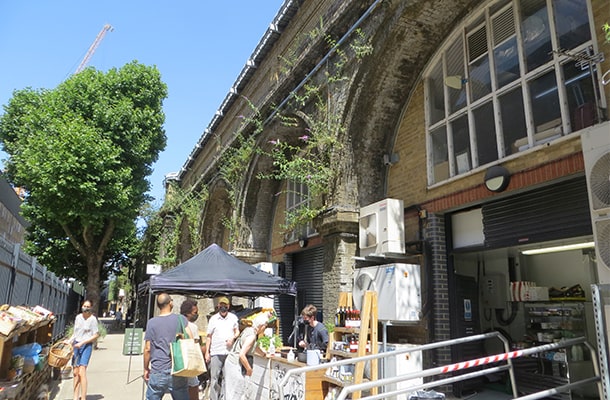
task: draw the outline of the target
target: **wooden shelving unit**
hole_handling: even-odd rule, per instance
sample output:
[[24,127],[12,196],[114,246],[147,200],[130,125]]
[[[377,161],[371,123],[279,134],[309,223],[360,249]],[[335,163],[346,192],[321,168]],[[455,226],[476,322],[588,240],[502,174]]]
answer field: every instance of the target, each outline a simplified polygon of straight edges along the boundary
[[[335,327],[329,338],[327,357],[348,358],[353,358],[360,357],[370,354],[377,354],[378,350],[378,314],[377,293],[373,291],[367,291],[364,296],[362,309],[360,314],[361,320],[360,328]],[[326,395],[331,386],[342,387],[352,384],[357,384],[363,382],[365,362],[356,362],[353,375],[353,381],[348,382],[326,375],[322,377],[324,394]],[[358,351],[353,353],[337,350],[333,350],[333,343],[342,335],[351,333],[358,334],[359,340]],[[351,293],[341,293],[339,299],[339,307],[352,307],[352,298]],[[370,360],[370,376],[371,380],[378,380],[378,360]],[[354,392],[351,399],[359,399],[361,396],[361,392]],[[369,353],[366,350],[368,340],[371,344]],[[379,389],[373,388],[371,394],[377,394]]]
[[[9,372],[12,355],[12,351],[14,347],[36,342],[42,345],[49,345],[52,335],[54,320],[49,319],[45,319],[34,324],[28,325],[23,325],[15,329],[7,335],[0,334],[0,380],[5,381],[9,380],[8,372]],[[17,391],[17,399],[28,399],[33,398],[40,385],[50,380],[52,368],[47,364],[45,359],[39,368],[30,373],[24,373],[21,379],[13,381],[19,384]]]

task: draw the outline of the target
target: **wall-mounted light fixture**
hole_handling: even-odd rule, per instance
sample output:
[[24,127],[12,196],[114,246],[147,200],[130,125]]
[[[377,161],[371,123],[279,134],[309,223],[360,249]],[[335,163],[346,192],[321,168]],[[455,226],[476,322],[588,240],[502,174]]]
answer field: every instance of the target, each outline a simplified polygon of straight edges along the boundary
[[383,157],[383,162],[385,166],[390,166],[398,162],[399,160],[400,159],[398,154],[396,153],[392,153],[390,154],[384,154]]
[[486,172],[484,178],[484,183],[487,189],[493,192],[500,192],[504,191],[507,187],[510,181],[510,175],[509,171],[505,168],[499,165],[496,165],[489,168]]
[[582,242],[584,243],[579,243],[564,245],[555,246],[525,250],[521,253],[525,255],[530,255],[543,254],[557,252],[582,249],[592,248],[596,247],[594,242]]
[[309,241],[305,238],[300,238],[298,242],[299,246],[299,247],[304,248],[307,246],[308,242]]

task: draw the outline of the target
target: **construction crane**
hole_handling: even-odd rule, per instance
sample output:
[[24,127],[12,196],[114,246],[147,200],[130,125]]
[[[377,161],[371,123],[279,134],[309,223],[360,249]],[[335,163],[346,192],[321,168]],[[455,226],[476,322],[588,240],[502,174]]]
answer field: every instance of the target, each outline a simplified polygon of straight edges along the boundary
[[90,47],[88,51],[78,67],[74,73],[77,74],[85,68],[89,62],[92,56],[103,39],[108,31],[113,31],[113,27],[107,23],[98,34],[96,38]]

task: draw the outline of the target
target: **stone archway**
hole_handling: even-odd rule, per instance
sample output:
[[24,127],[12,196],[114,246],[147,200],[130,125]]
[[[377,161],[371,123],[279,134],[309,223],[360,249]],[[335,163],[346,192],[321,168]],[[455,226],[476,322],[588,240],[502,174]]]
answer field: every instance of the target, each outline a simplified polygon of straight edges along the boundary
[[[260,253],[269,253],[272,236],[273,221],[276,215],[277,199],[284,183],[273,179],[260,178],[260,174],[268,174],[274,167],[270,158],[259,154],[254,159],[248,172],[247,184],[242,193],[240,206],[242,218],[244,225],[238,247],[251,249]],[[269,141],[276,140],[286,141],[292,144],[298,143],[298,137],[302,135],[305,129],[305,123],[297,118],[298,123],[294,126],[285,126],[276,121],[267,126],[256,144],[265,152],[270,151],[272,145]]]
[[[351,88],[349,107],[346,119],[352,146],[352,157],[359,162],[353,164],[354,171],[346,176],[357,179],[355,200],[359,205],[371,203],[385,197],[387,184],[387,169],[383,162],[383,155],[391,153],[395,143],[397,130],[405,109],[408,105],[412,93],[421,77],[421,73],[437,49],[447,36],[472,7],[481,2],[472,0],[417,0],[408,2],[387,2],[380,9],[380,17],[372,20],[375,26],[368,26],[365,30],[374,32],[372,39],[374,54],[368,58],[359,69],[358,74],[354,81],[359,83]],[[346,182],[347,186],[354,185]]]
[[230,218],[231,210],[228,191],[223,180],[217,180],[211,183],[209,191],[209,197],[204,211],[202,215],[201,223],[202,229],[201,244],[203,249],[213,243],[217,244],[224,248],[227,248],[228,242],[228,233],[226,230],[224,222],[225,218]]

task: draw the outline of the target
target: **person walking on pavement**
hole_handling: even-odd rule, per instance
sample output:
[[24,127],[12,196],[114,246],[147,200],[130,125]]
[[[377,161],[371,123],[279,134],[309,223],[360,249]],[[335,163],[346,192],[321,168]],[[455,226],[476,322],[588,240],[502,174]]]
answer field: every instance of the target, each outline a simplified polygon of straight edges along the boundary
[[[196,302],[187,298],[181,305],[180,309],[180,313],[185,316],[188,321],[188,326],[192,333],[196,343],[200,344],[199,330],[197,325],[194,323],[198,318],[198,307]],[[188,380],[188,388],[189,400],[199,400],[199,377],[189,377]]]
[[88,382],[87,381],[87,369],[93,349],[93,344],[99,336],[97,319],[92,313],[92,304],[89,300],[85,300],[82,305],[81,312],[75,317],[73,335],[65,341],[73,346],[73,357],[72,361],[73,375],[73,395],[75,400],[86,399]]
[[120,309],[116,309],[118,310],[115,313],[115,328],[118,330],[120,330],[122,322],[122,319],[123,315]]
[[230,302],[227,297],[219,297],[217,304],[217,310],[219,311],[210,318],[207,329],[207,336],[205,356],[205,360],[209,367],[210,379],[210,383],[209,400],[219,400],[222,390],[221,384],[222,374],[226,358],[232,347],[234,341],[239,335],[239,322],[237,316],[229,311],[230,306]]
[[166,392],[170,393],[173,400],[188,400],[187,378],[171,375],[171,362],[170,343],[174,341],[178,333],[182,332],[181,325],[188,328],[184,328],[188,337],[193,337],[191,330],[187,326],[188,322],[184,316],[172,313],[173,307],[173,299],[166,293],[159,293],[156,301],[160,312],[158,316],[148,320],[144,340],[145,340],[143,357],[144,365],[144,380],[149,383],[146,392],[146,400],[161,400]]

